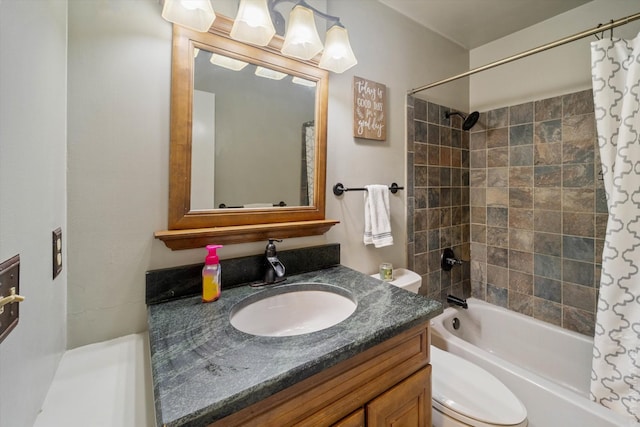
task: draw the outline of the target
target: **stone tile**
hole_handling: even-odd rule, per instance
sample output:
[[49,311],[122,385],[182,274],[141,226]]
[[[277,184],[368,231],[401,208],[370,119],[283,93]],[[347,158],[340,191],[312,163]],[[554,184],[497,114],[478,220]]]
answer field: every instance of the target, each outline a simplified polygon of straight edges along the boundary
[[415,166],[414,171],[414,178],[415,186],[418,187],[426,187],[428,184],[428,168],[424,166]]
[[504,127],[507,127],[509,122],[509,111],[508,107],[504,107],[496,109],[487,112],[487,129],[492,129]]
[[515,229],[509,229],[509,248],[523,251],[528,252],[534,252],[534,232],[529,230]]
[[441,188],[428,187],[430,188],[424,189],[426,198],[425,202],[425,206],[420,207],[436,208],[441,206],[440,197],[441,192]]
[[565,306],[567,305],[593,313],[595,313],[596,299],[596,289],[593,287],[589,287],[568,283],[563,283],[562,290],[562,300]]
[[593,93],[591,89],[573,93],[562,96],[563,110],[563,117],[567,117],[579,115],[589,114],[594,112]]
[[509,270],[503,267],[487,264],[487,283],[491,284],[494,286],[502,288],[508,288],[509,284]]
[[428,271],[428,255],[427,253],[424,253],[420,254],[416,254],[414,257],[414,268],[416,272],[417,273],[423,275],[421,274],[426,274]]
[[441,282],[440,277],[441,271],[439,270],[430,273],[426,275],[427,279],[427,294],[440,293],[441,287]]
[[464,150],[469,150],[469,144],[470,136],[469,132],[463,132],[465,131],[461,132],[460,148]]
[[521,294],[517,292],[509,292],[508,301],[509,299],[508,305],[510,309],[519,313],[529,316],[533,316],[533,296]]
[[529,123],[533,122],[534,103],[532,102],[525,103],[513,106],[510,107],[509,118],[509,123],[511,126],[520,124]]
[[487,245],[507,248],[509,240],[508,239],[508,228],[497,227],[493,227],[487,226]]
[[509,187],[509,168],[504,167],[502,168],[491,168],[487,169],[487,187]]
[[471,207],[470,210],[470,218],[472,223],[477,224],[486,224],[487,220],[486,208],[482,207]]
[[558,119],[562,117],[562,96],[556,96],[558,97],[549,98],[537,101],[535,103],[534,110],[535,108],[535,113],[534,117],[536,122],[550,120],[554,119]]
[[438,249],[437,251],[431,251],[427,253],[428,257],[428,271],[431,272],[436,271],[441,269],[440,261],[440,257],[441,253]]
[[509,270],[509,283],[508,287],[510,292],[512,291],[527,295],[533,295],[534,282],[533,281],[534,275],[513,270]]
[[594,264],[566,259],[564,259],[562,263],[562,278],[563,282],[569,282],[586,286],[593,287],[595,286],[594,277]]
[[593,114],[588,115],[574,116],[566,118],[563,122],[563,164],[580,163],[594,163],[595,155],[595,150],[597,143],[595,125],[595,118]]
[[423,165],[427,165],[428,153],[427,149],[428,145],[423,143],[418,143],[417,141],[414,145],[414,164]]
[[525,124],[514,126],[509,127],[509,146],[533,145],[533,123],[528,123],[530,124]]
[[441,167],[440,170],[440,185],[444,187],[452,186],[451,185],[451,171],[449,167]]
[[451,147],[457,148],[461,148],[462,144],[462,131],[458,129],[452,129],[451,132]]
[[526,273],[533,273],[534,259],[534,255],[533,253],[515,250],[509,250],[509,270],[515,270]]
[[470,172],[470,187],[474,188],[474,192],[476,187],[487,187],[487,169],[471,169]]
[[555,211],[534,209],[534,230],[536,231],[554,233],[561,233],[562,221],[562,216],[560,211]]
[[440,158],[439,162],[440,166],[451,166],[451,148],[447,147],[441,147],[440,150]]
[[509,207],[509,192],[507,188],[501,188],[496,187],[492,188],[486,188],[486,206],[501,207]]
[[451,166],[459,168],[462,167],[462,158],[461,149],[457,148],[453,148],[451,151]]
[[486,301],[492,304],[506,308],[507,308],[508,294],[508,290],[504,288],[500,288],[489,284],[487,284],[486,289]]
[[534,249],[535,253],[554,256],[558,256],[558,257],[562,255],[562,237],[560,234],[556,234],[539,232],[534,232]]
[[562,204],[564,212],[593,212],[595,205],[595,190],[587,188],[576,189],[570,188],[565,188],[562,193]]
[[588,237],[595,237],[595,218],[593,214],[589,213],[581,213],[565,212],[563,215],[563,234],[570,235]]
[[451,208],[445,207],[443,207],[439,209],[440,213],[440,226],[442,227],[446,227],[451,226]]
[[534,208],[537,210],[543,209],[544,210],[561,210],[562,206],[562,193],[560,188],[544,187],[536,187],[534,190]]
[[587,163],[585,164],[571,164],[563,166],[562,179],[562,187],[572,187],[576,188],[593,187],[594,183],[594,165]]
[[571,307],[565,306],[563,308],[563,321],[562,326],[567,329],[583,334],[591,338],[594,335],[595,327],[595,314],[582,310]]
[[602,188],[596,188],[595,198],[595,209],[596,213],[602,213],[607,214],[608,212],[608,207],[606,197],[606,191]]
[[509,188],[509,207],[518,208],[522,208],[529,209],[534,207],[534,193],[532,188]]
[[443,188],[440,188],[440,207],[444,207],[451,206],[452,201],[451,194],[452,189],[447,187]]
[[509,145],[509,128],[505,127],[501,127],[503,128],[491,129],[486,132],[486,148],[492,148],[505,147]]
[[428,127],[427,123],[419,121],[414,121],[413,134],[414,132],[413,139],[414,141],[419,142],[427,142],[428,138]]
[[438,112],[439,122],[436,123],[438,123],[442,126],[449,127],[451,126],[451,117],[449,118],[446,117],[447,113],[451,112],[452,111],[450,107],[440,105],[439,114]]
[[604,239],[606,234],[606,230],[608,219],[608,215],[600,214],[596,214],[595,221],[595,237],[600,239]]
[[428,133],[426,142],[433,145],[439,145],[440,143],[440,126],[436,125],[437,124],[428,123]]
[[510,146],[509,156],[510,166],[533,166],[533,146],[531,143],[530,145],[516,146]]
[[423,100],[415,98],[413,99],[414,111],[414,118],[418,120],[427,121],[427,102]]
[[508,209],[499,207],[487,207],[486,212],[486,221],[487,225],[495,227],[508,227]]
[[417,209],[426,209],[428,206],[428,192],[432,190],[425,187],[420,187],[415,190],[414,207]]
[[562,182],[562,167],[558,165],[554,166],[534,166],[534,187],[560,187]]
[[[431,229],[435,229],[440,227],[440,209],[438,208],[431,209],[421,210],[426,212],[426,219],[424,228],[420,228],[423,230]],[[418,229],[416,226],[416,232]]]
[[471,263],[471,280],[479,282],[486,283],[487,279],[486,278],[486,270],[487,266],[486,262],[481,262],[473,260],[472,259]]
[[534,230],[534,211],[530,209],[523,209],[509,208],[509,227],[517,229]]
[[471,296],[478,299],[482,300],[486,300],[486,286],[484,282],[478,281],[471,281]]
[[426,209],[416,209],[415,212],[414,218],[415,230],[416,232],[426,230],[428,227],[428,210]]
[[562,142],[562,121],[558,119],[559,120],[553,120],[542,122],[536,123],[534,129],[534,143],[537,145],[541,144],[558,143]]
[[451,147],[452,143],[451,133],[451,129],[447,126],[441,126],[440,129],[440,145],[444,147]]
[[560,281],[536,275],[534,278],[534,295],[539,298],[549,301],[560,303],[562,302],[562,284]]
[[509,147],[501,147],[499,148],[492,148],[487,150],[486,166],[490,168],[497,167],[505,167],[509,166]]
[[470,152],[470,168],[474,169],[475,168],[485,169],[487,166],[487,150],[474,150]]
[[530,166],[525,166],[523,167],[513,167],[509,168],[509,187],[533,187],[533,176],[534,168]]
[[440,161],[440,148],[438,145],[432,144],[427,144],[427,164],[436,166],[439,165]]
[[561,258],[547,255],[538,254],[534,254],[534,273],[535,275],[557,280],[562,280],[562,262]]
[[440,107],[439,105],[434,103],[428,102],[427,113],[427,121],[430,123],[437,124],[440,122],[440,118],[439,111]]
[[487,246],[487,264],[489,264],[506,268],[508,267],[508,250],[505,248],[501,248],[497,247]]
[[470,206],[482,207],[486,207],[487,203],[486,194],[486,190],[482,188],[483,189],[474,189],[470,193],[470,201],[469,199]]
[[440,185],[440,168],[436,166],[429,166],[428,169],[427,182],[427,186],[435,187],[439,187]]
[[550,143],[548,144],[534,144],[534,165],[558,165],[562,164],[562,143]]
[[486,258],[487,248],[485,244],[472,243],[468,246],[470,246],[470,259],[479,262],[486,263]]
[[428,251],[427,238],[427,232],[425,231],[415,232],[415,238],[414,249],[415,253],[424,253]]
[[473,151],[487,148],[487,132],[476,132],[471,134],[469,138],[469,150]]
[[561,326],[562,322],[562,306],[553,302],[538,298],[534,298],[533,318],[544,321],[552,324],[557,326]]
[[573,236],[565,236],[563,238],[563,256],[564,258],[593,263],[595,254],[594,243],[594,239],[590,238]]

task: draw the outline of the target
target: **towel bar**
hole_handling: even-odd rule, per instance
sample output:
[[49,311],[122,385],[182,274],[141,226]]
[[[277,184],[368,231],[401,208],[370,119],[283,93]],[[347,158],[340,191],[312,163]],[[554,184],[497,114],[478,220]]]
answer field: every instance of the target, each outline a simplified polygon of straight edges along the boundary
[[[334,195],[339,196],[348,191],[365,191],[367,188],[347,188],[341,183],[336,183],[333,187],[333,191]],[[394,181],[389,187],[390,192],[394,194],[399,190],[403,190],[405,188],[397,185]]]

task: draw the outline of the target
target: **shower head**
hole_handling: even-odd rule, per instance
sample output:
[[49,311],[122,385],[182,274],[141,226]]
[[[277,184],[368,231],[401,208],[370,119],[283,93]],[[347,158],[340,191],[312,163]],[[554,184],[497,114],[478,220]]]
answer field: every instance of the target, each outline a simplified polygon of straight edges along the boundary
[[461,117],[464,121],[462,127],[463,130],[467,131],[471,129],[477,122],[479,118],[479,111],[475,111],[466,116],[459,112],[445,112],[445,116],[448,120],[452,115],[457,115]]

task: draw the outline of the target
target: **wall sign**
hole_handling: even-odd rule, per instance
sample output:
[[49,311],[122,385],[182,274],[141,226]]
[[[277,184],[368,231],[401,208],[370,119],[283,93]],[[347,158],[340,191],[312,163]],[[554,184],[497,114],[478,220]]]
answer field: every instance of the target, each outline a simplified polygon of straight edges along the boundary
[[354,122],[353,127],[354,137],[377,140],[386,140],[386,86],[378,83],[354,76],[354,81],[353,85],[354,93]]

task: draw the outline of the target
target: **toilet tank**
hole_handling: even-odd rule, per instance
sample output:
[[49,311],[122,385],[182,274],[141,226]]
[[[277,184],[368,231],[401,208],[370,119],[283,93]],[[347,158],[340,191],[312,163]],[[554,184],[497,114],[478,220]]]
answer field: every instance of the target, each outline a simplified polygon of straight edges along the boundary
[[[421,276],[415,272],[402,268],[394,269],[393,272],[394,280],[387,282],[393,285],[404,289],[413,293],[417,294],[420,288],[422,280]],[[370,275],[380,280],[380,275],[378,273]]]

